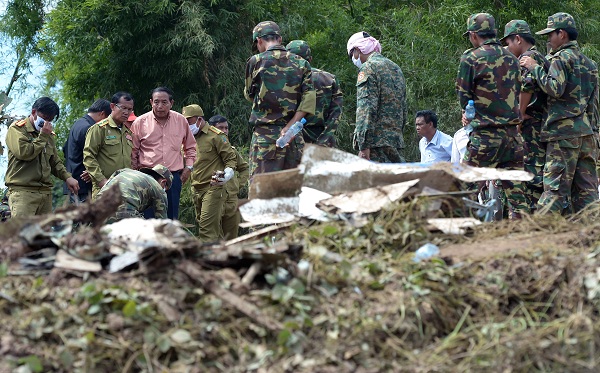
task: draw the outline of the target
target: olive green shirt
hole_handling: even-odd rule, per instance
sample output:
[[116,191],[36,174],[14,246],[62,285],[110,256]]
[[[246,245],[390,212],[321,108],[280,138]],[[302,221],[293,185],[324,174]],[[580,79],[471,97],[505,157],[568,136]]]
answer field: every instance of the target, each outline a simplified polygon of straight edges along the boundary
[[249,176],[249,166],[248,162],[244,159],[234,147],[233,148],[236,154],[236,166],[237,176],[225,184],[226,190],[229,196],[235,195],[236,197],[239,192],[240,187],[248,182]]
[[87,132],[83,152],[83,164],[91,176],[93,184],[96,190],[100,181],[107,179],[117,170],[125,168],[131,168],[131,155],[133,146],[132,131],[123,124],[120,129],[111,116],[91,126]]
[[8,152],[8,165],[4,183],[11,189],[51,192],[54,183],[51,174],[65,181],[72,175],[67,171],[58,155],[54,134],[46,134],[35,130],[29,117],[11,124],[7,132],[6,141]]
[[237,161],[237,154],[229,142],[225,133],[212,126],[207,124],[195,135],[197,156],[191,178],[192,186],[196,189],[201,189],[209,187],[212,176],[215,171],[222,171],[227,167],[231,167],[235,172]]

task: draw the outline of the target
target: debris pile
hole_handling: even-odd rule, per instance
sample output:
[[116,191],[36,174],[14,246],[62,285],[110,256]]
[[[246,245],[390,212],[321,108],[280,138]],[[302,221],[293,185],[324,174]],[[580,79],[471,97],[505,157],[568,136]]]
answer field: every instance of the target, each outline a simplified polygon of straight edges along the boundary
[[[0,333],[0,371],[38,372],[47,371],[249,372],[510,371],[597,371],[600,364],[600,206],[595,206],[569,219],[556,216],[527,217],[518,223],[507,221],[491,224],[474,223],[472,219],[432,218],[430,198],[400,199],[383,205],[376,213],[357,215],[338,211],[325,213],[327,220],[305,222],[291,209],[292,220],[263,228],[231,241],[203,245],[190,238],[181,227],[156,221],[154,239],[118,240],[125,234],[139,234],[136,230],[89,226],[115,258],[136,251],[136,262],[111,273],[109,263],[98,260],[103,270],[96,272],[54,268],[48,245],[91,245],[92,241],[47,236],[62,229],[43,229],[47,216],[29,224],[30,230],[37,223],[33,242],[46,242],[27,252],[24,237],[0,242],[1,253],[20,247],[22,255],[0,265],[0,309],[4,315]],[[439,248],[439,254],[414,262],[414,250],[429,243]],[[306,168],[296,191],[301,189],[309,173]],[[80,221],[76,213],[60,212],[74,221]],[[351,193],[378,186],[360,185]],[[275,195],[265,198],[296,198],[293,191],[286,197]],[[172,238],[172,242],[163,242],[160,233]]]

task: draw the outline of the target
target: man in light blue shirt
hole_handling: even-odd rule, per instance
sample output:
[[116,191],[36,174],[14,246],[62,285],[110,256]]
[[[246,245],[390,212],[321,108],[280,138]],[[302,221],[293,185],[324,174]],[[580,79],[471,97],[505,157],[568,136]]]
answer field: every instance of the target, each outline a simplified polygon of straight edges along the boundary
[[448,162],[451,160],[452,148],[452,137],[438,130],[437,125],[438,118],[435,112],[431,110],[417,111],[415,123],[417,134],[422,137],[419,143],[419,148],[421,156],[421,163],[430,164],[443,161]]

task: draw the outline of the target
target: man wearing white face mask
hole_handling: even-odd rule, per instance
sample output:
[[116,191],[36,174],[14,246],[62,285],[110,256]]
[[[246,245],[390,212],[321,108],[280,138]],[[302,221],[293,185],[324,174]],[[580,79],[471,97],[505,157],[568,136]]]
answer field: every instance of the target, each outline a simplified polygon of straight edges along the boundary
[[9,127],[6,138],[8,150],[8,164],[5,182],[9,189],[9,203],[12,217],[23,217],[52,213],[52,193],[53,183],[51,174],[65,181],[69,190],[77,196],[79,184],[66,169],[57,154],[55,135],[52,130],[52,121],[59,116],[59,107],[54,101],[47,97],[43,97],[36,100],[32,108],[30,116],[14,123]]
[[[199,232],[198,238],[204,242],[216,241],[223,238],[221,223],[221,219],[227,195],[224,185],[234,177],[234,173],[237,163],[237,155],[231,146],[225,133],[210,125],[204,120],[204,114],[202,108],[196,104],[183,107],[182,113],[190,125],[190,129],[196,140],[196,149],[197,155],[191,176],[192,192]],[[212,176],[219,170],[225,174],[217,177]]]
[[365,159],[383,163],[398,163],[405,162],[403,154],[404,145],[403,132],[407,116],[406,95],[406,85],[404,76],[399,66],[381,54],[381,46],[378,40],[372,37],[367,32],[359,32],[352,35],[347,42],[348,57],[359,70],[357,81],[357,100],[356,123],[353,141],[354,148],[359,151],[358,155]]

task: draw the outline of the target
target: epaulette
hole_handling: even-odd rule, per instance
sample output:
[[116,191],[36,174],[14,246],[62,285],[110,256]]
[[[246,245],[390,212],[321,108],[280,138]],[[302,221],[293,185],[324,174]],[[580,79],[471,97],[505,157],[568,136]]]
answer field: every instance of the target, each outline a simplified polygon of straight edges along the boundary
[[26,124],[28,120],[28,118],[23,118],[25,119],[22,119],[14,123],[15,126],[21,127],[25,125],[26,125]]
[[106,118],[102,120],[97,123],[97,125],[102,127],[107,125],[109,122],[108,118]]
[[224,134],[224,132],[215,127],[211,125],[209,128],[209,130],[215,133],[221,135],[219,134]]

